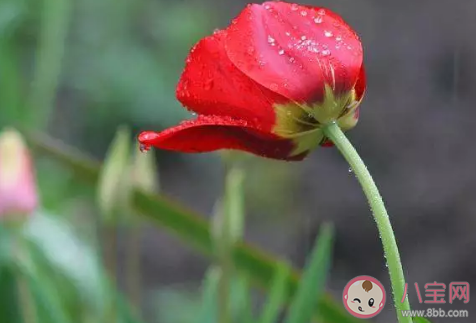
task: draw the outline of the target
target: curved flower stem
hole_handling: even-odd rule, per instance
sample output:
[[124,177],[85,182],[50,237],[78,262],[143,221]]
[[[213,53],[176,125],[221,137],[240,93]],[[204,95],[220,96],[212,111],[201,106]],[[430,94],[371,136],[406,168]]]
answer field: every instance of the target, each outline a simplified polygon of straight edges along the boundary
[[366,196],[378,228],[383,246],[384,252],[386,259],[392,287],[394,301],[397,313],[398,322],[403,323],[412,323],[411,317],[402,317],[402,310],[410,310],[410,307],[407,296],[402,304],[401,299],[404,294],[405,279],[398,249],[392,226],[383,201],[377,187],[364,163],[353,146],[336,123],[332,123],[323,128],[325,134],[335,145],[347,161],[354,172]]

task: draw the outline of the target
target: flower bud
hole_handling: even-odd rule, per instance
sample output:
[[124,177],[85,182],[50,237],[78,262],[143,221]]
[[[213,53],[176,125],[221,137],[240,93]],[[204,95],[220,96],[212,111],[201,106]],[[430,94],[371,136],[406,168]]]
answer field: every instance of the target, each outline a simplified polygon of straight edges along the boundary
[[130,169],[130,131],[125,127],[120,127],[117,131],[114,139],[109,148],[102,167],[98,183],[98,192],[97,199],[99,208],[105,222],[111,222],[115,223],[128,212],[130,201],[131,186],[129,173]]
[[5,129],[0,134],[0,219],[4,219],[19,215],[25,216],[34,212],[38,205],[38,199],[35,176],[30,155],[28,150],[21,136],[16,130],[10,129]]
[[153,153],[142,153],[139,149],[135,149],[132,162],[131,177],[131,182],[134,187],[146,192],[151,193],[156,192],[159,188],[159,182],[156,162]]

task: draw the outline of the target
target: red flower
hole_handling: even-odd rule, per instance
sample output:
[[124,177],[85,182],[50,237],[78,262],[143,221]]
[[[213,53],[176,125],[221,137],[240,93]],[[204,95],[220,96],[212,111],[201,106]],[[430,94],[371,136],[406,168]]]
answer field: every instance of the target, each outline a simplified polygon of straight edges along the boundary
[[365,78],[362,47],[358,36],[338,15],[326,9],[281,2],[266,2],[261,5],[251,3],[234,19],[229,27],[201,40],[192,48],[177,88],[177,98],[186,107],[197,114],[196,118],[160,132],[144,131],[138,138],[144,149],[154,146],[158,148],[184,152],[206,152],[222,149],[236,149],[275,159],[302,160],[311,149],[319,145],[332,145],[322,134],[321,126],[336,121],[344,131],[352,128],[358,121],[358,107],[365,90]]

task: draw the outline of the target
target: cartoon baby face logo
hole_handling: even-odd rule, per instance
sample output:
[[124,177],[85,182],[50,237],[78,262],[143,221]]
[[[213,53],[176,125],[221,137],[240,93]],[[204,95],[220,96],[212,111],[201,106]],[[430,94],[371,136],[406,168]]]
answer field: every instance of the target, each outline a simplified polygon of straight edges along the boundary
[[358,276],[347,283],[343,293],[343,301],[344,305],[351,315],[360,318],[372,318],[381,312],[385,304],[386,295],[385,294],[385,290],[382,284],[376,279],[370,276]]

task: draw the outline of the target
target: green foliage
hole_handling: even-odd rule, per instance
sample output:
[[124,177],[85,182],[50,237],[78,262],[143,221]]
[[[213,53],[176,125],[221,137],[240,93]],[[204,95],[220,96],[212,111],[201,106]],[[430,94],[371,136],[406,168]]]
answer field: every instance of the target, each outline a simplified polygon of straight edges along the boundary
[[[315,310],[316,305],[323,295],[327,276],[330,266],[333,236],[332,226],[328,225],[324,225],[321,230],[310,257],[305,268],[294,297],[290,304],[289,312],[284,322],[287,323],[305,323],[310,321]],[[323,321],[327,320],[324,316]]]
[[[148,222],[161,227],[167,230],[198,250],[212,256],[214,251],[211,235],[207,223],[199,216],[175,204],[164,197],[146,193],[135,189],[133,193],[132,207]],[[250,282],[261,288],[268,290],[272,287],[273,276],[277,268],[286,264],[256,248],[250,246],[245,243],[237,243],[233,251],[233,261],[237,269],[248,277]],[[63,165],[74,170],[78,179],[94,184],[98,177],[99,164],[69,147],[60,144],[61,149],[56,148],[57,142],[37,135],[28,137],[38,153],[50,156]],[[346,313],[341,303],[336,301],[328,295],[324,295],[319,301],[314,313],[320,317],[322,322],[329,323],[338,322],[343,323],[360,321]],[[291,268],[286,278],[289,292],[286,296],[286,303],[290,301],[298,288],[299,278],[299,273]]]
[[[93,248],[77,237],[75,230],[59,217],[39,210],[23,227],[0,226],[1,237],[0,290],[0,299],[4,300],[0,312],[0,318],[2,322],[47,323],[86,323],[103,321],[110,316],[111,310],[119,306],[120,297],[110,283]],[[129,306],[124,304],[121,308],[122,312],[117,313],[118,322],[131,323],[138,323],[131,313]],[[11,306],[5,305],[11,302]]]

